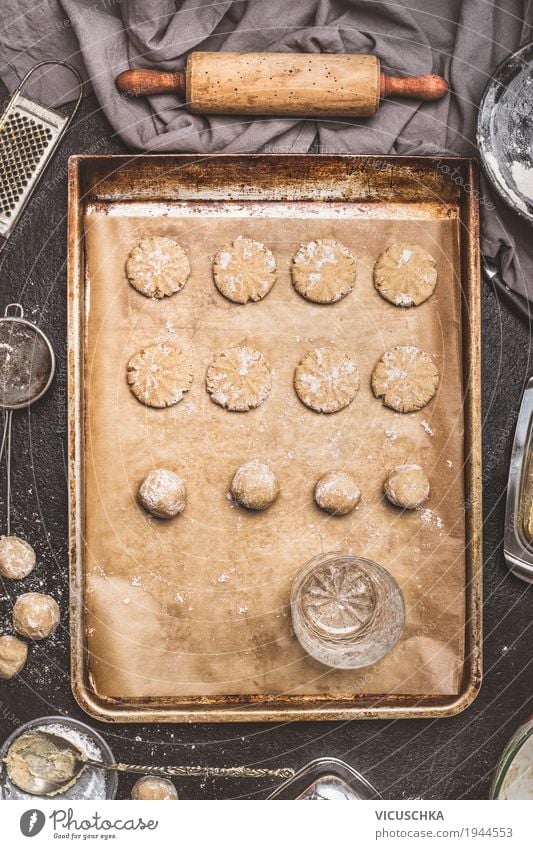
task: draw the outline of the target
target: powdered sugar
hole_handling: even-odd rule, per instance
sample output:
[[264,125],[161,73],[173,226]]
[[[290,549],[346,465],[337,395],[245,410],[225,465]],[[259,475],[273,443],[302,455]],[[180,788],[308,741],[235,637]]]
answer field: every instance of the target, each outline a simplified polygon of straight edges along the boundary
[[438,530],[442,530],[444,526],[443,522],[439,515],[435,511],[431,509],[426,507],[427,508],[418,508],[419,513],[422,523],[427,526],[431,526],[437,528]]

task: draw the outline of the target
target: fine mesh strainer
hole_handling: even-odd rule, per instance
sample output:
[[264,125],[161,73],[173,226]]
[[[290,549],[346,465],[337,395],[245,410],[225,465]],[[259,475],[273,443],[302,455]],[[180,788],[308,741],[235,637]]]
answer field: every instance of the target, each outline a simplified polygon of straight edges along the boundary
[[[38,182],[78,109],[83,94],[82,81],[78,71],[69,64],[59,61],[45,61],[37,64],[28,72],[11,98],[0,120],[0,250],[4,247]],[[66,67],[74,76],[77,82],[78,96],[70,115],[40,103],[27,96],[24,91],[26,84],[35,71],[46,65]]]
[[6,496],[6,534],[10,537],[11,523],[11,431],[13,411],[26,408],[42,397],[49,388],[55,372],[55,357],[50,342],[43,332],[31,322],[25,319],[21,304],[8,304],[0,321],[0,410],[4,410],[4,423],[0,451],[0,463],[5,454],[7,471]]

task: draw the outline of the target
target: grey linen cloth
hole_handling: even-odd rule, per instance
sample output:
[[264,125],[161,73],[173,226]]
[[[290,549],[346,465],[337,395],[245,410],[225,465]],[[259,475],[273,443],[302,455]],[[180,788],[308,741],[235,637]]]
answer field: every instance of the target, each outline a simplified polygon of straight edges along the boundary
[[[518,0],[494,2],[487,0],[401,0],[386,2],[372,0],[250,0],[238,2],[115,0],[2,0],[0,44],[0,76],[11,91],[24,73],[38,59],[61,58],[74,63],[84,73],[112,127],[129,147],[158,152],[306,152],[316,140],[321,152],[476,155],[475,130],[480,98],[494,68],[511,52],[531,38],[531,3]],[[130,67],[155,67],[167,70],[183,68],[187,54],[193,50],[377,53],[389,74],[440,73],[449,80],[453,94],[434,104],[409,101],[386,102],[372,120],[340,119],[325,121],[190,115],[174,95],[135,99],[121,97],[114,87],[115,75]],[[533,299],[533,252],[531,248],[531,227],[490,194],[483,179],[482,216],[482,251],[499,259],[507,286]],[[32,93],[48,102],[72,99],[74,92],[69,77],[45,68]]]

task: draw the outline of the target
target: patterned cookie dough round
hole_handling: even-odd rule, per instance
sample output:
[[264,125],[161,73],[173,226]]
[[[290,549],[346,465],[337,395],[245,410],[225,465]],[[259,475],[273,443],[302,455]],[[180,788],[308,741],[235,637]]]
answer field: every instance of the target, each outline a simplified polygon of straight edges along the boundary
[[206,380],[207,389],[214,403],[231,411],[248,411],[261,405],[266,399],[271,391],[272,373],[271,366],[261,352],[248,347],[234,347],[222,352],[216,356],[208,368]]
[[314,496],[317,505],[327,512],[336,515],[346,515],[354,510],[361,498],[361,492],[354,477],[349,473],[342,471],[331,471],[319,479],[315,487]]
[[374,268],[374,285],[378,292],[387,300],[396,306],[409,307],[419,305],[428,299],[434,291],[437,281],[437,272],[435,260],[428,252],[418,245],[396,243],[389,247],[378,259]]
[[184,393],[188,391],[192,384],[192,364],[188,355],[168,343],[160,343],[142,349],[130,358],[127,368],[127,378],[131,391],[140,402],[150,407],[161,408],[172,406],[182,400]]
[[215,284],[222,295],[232,302],[242,304],[259,301],[269,293],[276,280],[276,262],[273,254],[265,245],[259,242],[239,235],[233,242],[226,245],[217,253],[213,266],[213,273]]
[[384,491],[388,500],[394,505],[406,509],[415,509],[427,501],[430,491],[430,482],[424,470],[418,464],[405,464],[392,469],[384,482]]
[[158,236],[145,239],[132,249],[126,263],[126,274],[131,285],[139,292],[147,297],[158,299],[175,294],[183,288],[190,275],[190,264],[183,248],[175,241],[165,237]]
[[254,459],[239,467],[235,474],[231,484],[231,494],[238,504],[252,510],[263,510],[272,504],[278,496],[280,491],[279,483],[275,474],[268,466],[257,459]]
[[187,495],[185,482],[180,476],[170,470],[159,468],[149,472],[141,483],[138,494],[139,503],[152,515],[161,519],[171,519],[183,512],[185,508]]
[[36,564],[36,555],[31,545],[24,540],[16,536],[2,536],[0,539],[0,576],[13,580],[20,580],[28,576],[33,570]]
[[28,651],[27,645],[16,637],[11,635],[4,635],[0,637],[0,679],[8,680],[19,674],[26,662]]
[[41,640],[50,636],[60,622],[60,610],[56,601],[50,595],[34,592],[29,592],[18,597],[13,608],[13,624],[16,631],[24,637],[35,640]]
[[353,399],[359,387],[359,374],[355,358],[348,352],[332,347],[314,349],[307,353],[295,370],[294,384],[297,395],[306,406],[318,412],[329,413],[337,412],[347,406]]
[[382,398],[384,405],[402,413],[412,412],[422,408],[432,399],[437,389],[439,381],[439,373],[430,356],[419,348],[412,346],[397,346],[383,354],[373,371],[371,383],[375,397]]
[[334,239],[321,239],[302,245],[293,258],[291,271],[293,284],[297,292],[308,300],[316,303],[325,304],[333,303],[340,300],[352,290],[356,279],[356,264],[353,256],[346,246]]
[[162,777],[154,776],[144,776],[138,780],[132,788],[131,797],[134,800],[178,800],[178,795],[177,790],[170,780]]

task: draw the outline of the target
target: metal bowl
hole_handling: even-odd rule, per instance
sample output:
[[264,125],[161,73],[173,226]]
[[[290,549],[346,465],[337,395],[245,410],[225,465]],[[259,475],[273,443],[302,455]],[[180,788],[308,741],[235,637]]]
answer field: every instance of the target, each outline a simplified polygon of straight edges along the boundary
[[[21,800],[42,799],[42,797],[35,796],[20,790],[9,780],[3,761],[12,743],[26,731],[39,729],[52,731],[70,738],[92,757],[103,762],[113,764],[115,760],[112,751],[104,739],[93,729],[81,722],[64,716],[49,716],[30,721],[18,728],[5,740],[0,750],[0,799]],[[71,799],[96,800],[114,799],[118,788],[118,777],[116,772],[87,768],[73,787],[57,798]]]
[[529,221],[533,221],[533,42],[525,45],[504,60],[494,72],[485,90],[480,106],[477,133],[477,142],[485,172],[498,193],[516,212]]

